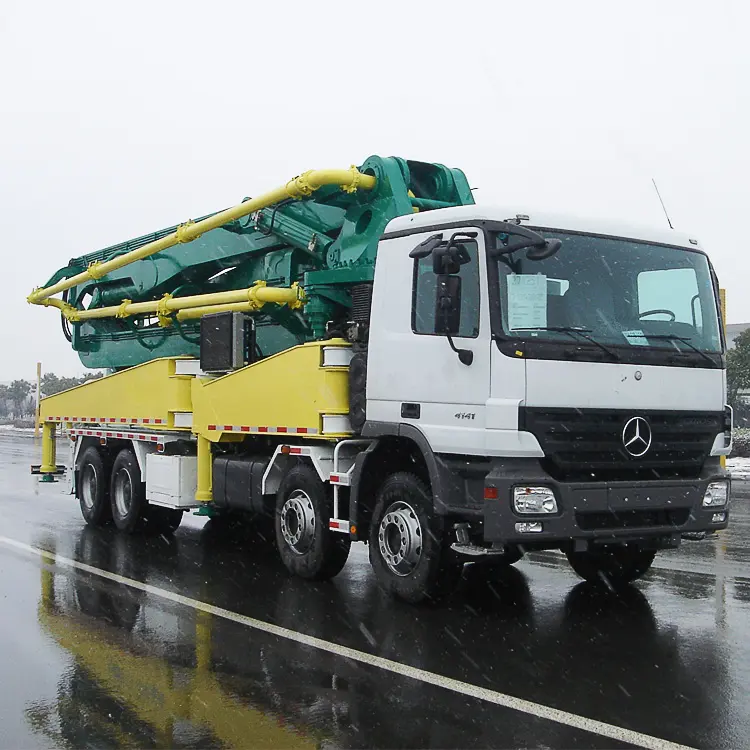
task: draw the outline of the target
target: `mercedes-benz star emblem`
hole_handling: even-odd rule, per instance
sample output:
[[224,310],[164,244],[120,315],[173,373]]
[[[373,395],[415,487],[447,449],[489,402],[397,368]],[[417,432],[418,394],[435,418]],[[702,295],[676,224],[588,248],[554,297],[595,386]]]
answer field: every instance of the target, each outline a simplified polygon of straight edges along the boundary
[[652,434],[650,425],[643,417],[633,417],[627,421],[623,429],[622,436],[622,441],[625,449],[632,457],[639,458],[646,454],[651,445],[652,439]]

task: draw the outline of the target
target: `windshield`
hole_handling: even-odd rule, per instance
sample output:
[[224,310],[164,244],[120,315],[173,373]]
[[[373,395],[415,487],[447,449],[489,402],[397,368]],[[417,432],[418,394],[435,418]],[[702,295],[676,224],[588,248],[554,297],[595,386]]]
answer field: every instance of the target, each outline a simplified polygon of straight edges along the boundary
[[[579,346],[596,344],[627,349],[669,349],[673,351],[721,353],[721,345],[716,304],[707,257],[700,252],[627,240],[559,232],[540,232],[546,236],[561,239],[562,247],[556,254],[543,260],[529,260],[524,249],[498,256],[496,260],[499,277],[502,336],[527,340],[576,342]],[[495,233],[490,238],[497,250],[508,244],[508,235]]]

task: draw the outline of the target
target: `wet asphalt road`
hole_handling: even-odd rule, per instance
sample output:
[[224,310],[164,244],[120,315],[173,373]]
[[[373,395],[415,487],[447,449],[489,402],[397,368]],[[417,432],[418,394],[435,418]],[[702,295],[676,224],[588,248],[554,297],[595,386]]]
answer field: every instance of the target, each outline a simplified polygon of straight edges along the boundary
[[[549,719],[545,706],[675,743],[704,748],[750,747],[750,493],[738,486],[729,530],[713,541],[687,543],[677,552],[662,553],[646,579],[618,597],[580,582],[557,554],[545,553],[489,580],[467,566],[461,589],[447,606],[416,608],[390,601],[377,589],[363,545],[355,545],[345,570],[330,583],[312,584],[289,577],[271,551],[215,529],[194,516],[187,519],[174,538],[129,538],[85,527],[74,498],[63,493],[64,484],[42,485],[28,475],[28,465],[38,458],[32,439],[0,434],[0,685],[0,747],[385,747],[519,747],[590,748],[648,746],[648,737],[630,744]],[[173,592],[300,633],[534,703],[529,713],[454,690],[366,664],[170,600],[158,591]],[[149,592],[63,564],[64,557],[155,587]],[[55,553],[44,558],[7,540]]]

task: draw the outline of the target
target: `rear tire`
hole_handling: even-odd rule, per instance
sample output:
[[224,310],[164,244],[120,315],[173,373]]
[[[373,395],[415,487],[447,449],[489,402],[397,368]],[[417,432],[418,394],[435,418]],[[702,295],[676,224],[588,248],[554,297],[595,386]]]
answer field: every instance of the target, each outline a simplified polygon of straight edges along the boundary
[[568,561],[575,572],[586,581],[615,587],[627,584],[642,577],[650,568],[656,555],[656,550],[645,549],[634,545],[608,545],[583,552],[567,551]]
[[379,490],[370,528],[369,558],[379,584],[388,594],[410,603],[418,603],[427,600],[438,601],[453,592],[460,578],[464,563],[449,548],[449,531],[443,518],[434,514],[432,497],[426,484],[415,475],[408,472],[399,472],[388,477]]
[[129,449],[123,449],[117,456],[113,465],[111,478],[110,495],[112,517],[117,528],[127,533],[132,533],[143,528],[146,516],[147,504],[145,493],[145,485],[141,480],[141,471],[133,451]]
[[99,450],[93,446],[89,446],[83,453],[78,465],[77,493],[82,514],[87,524],[93,527],[99,527],[111,522],[112,518],[110,502],[110,486],[109,465],[103,458]]
[[330,531],[329,525],[332,509],[330,487],[324,484],[309,465],[300,464],[291,469],[282,481],[277,496],[275,522],[276,543],[283,563],[291,573],[310,580],[325,580],[333,577],[339,573],[347,562],[351,541],[349,535]]

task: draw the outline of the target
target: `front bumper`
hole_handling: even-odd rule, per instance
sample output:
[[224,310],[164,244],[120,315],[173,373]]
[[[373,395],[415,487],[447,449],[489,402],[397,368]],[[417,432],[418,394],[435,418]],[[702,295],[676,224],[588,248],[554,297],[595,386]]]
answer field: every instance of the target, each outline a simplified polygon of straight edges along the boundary
[[[650,538],[679,543],[680,534],[714,531],[727,528],[730,506],[703,508],[702,501],[708,484],[713,481],[730,481],[729,473],[720,467],[718,460],[708,460],[699,478],[649,481],[568,482],[556,481],[544,471],[537,460],[495,461],[485,480],[485,487],[497,489],[497,499],[484,500],[483,517],[484,540],[488,542],[550,545],[555,541],[586,540],[596,543]],[[512,504],[512,488],[517,485],[546,486],[554,491],[558,508],[558,513],[533,515],[516,513]],[[542,530],[519,532],[515,525],[524,522],[540,522]],[[716,513],[725,513],[722,522],[712,522]]]

